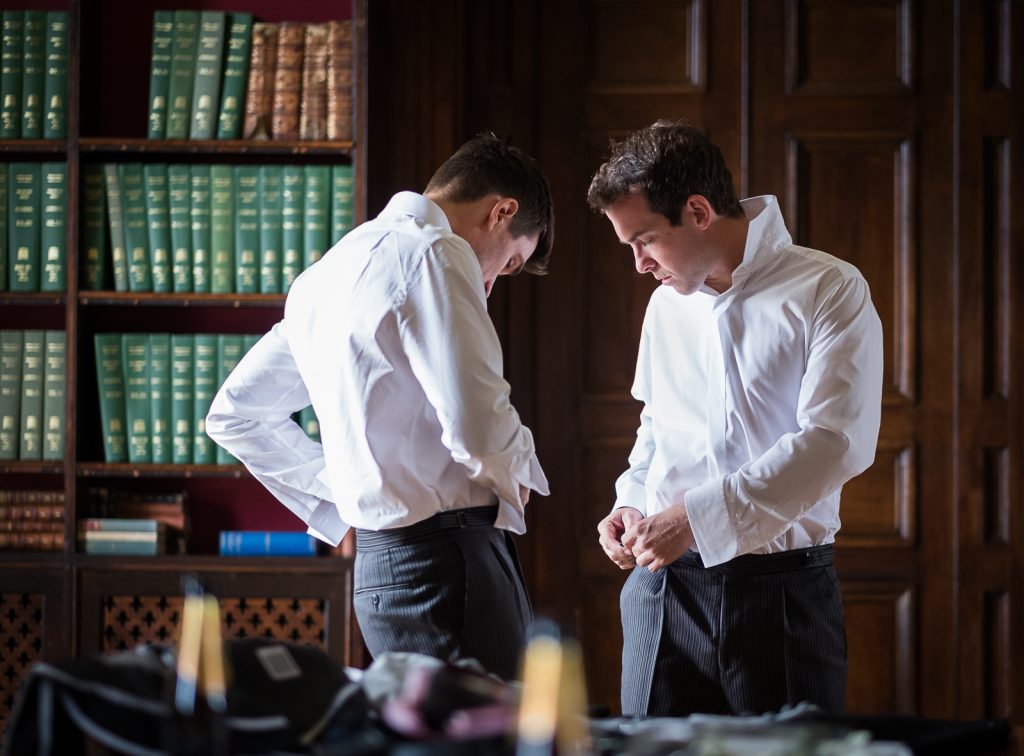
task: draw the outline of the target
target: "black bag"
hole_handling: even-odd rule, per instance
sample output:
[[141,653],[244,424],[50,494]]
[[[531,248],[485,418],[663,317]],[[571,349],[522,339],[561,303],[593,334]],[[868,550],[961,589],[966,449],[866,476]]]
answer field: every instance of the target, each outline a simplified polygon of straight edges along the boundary
[[[85,736],[115,752],[129,754],[186,754],[306,752],[316,743],[347,741],[353,746],[351,752],[373,753],[381,739],[359,735],[371,729],[366,698],[360,687],[349,680],[341,664],[314,648],[264,639],[240,639],[224,643],[230,671],[226,715],[182,718],[173,707],[175,668],[172,648],[161,646],[140,646],[132,651],[54,664],[39,663],[32,668],[9,723],[5,753],[11,756],[61,756],[84,753]],[[366,748],[357,747],[362,739]]]

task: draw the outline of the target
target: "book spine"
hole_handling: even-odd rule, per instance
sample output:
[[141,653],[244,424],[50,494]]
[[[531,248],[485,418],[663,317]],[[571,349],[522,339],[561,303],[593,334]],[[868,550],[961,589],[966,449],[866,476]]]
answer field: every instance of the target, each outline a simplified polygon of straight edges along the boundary
[[129,290],[135,292],[152,292],[152,276],[148,244],[148,226],[146,210],[144,171],[141,163],[126,163],[119,166],[119,176],[121,184],[121,196],[126,254],[128,263]]
[[40,291],[40,254],[41,166],[37,163],[11,163],[9,171],[8,206],[9,240],[11,262],[9,285],[10,291]]
[[190,464],[193,460],[194,369],[194,336],[190,334],[172,334],[171,339],[171,409],[172,431],[172,461],[176,464]]
[[125,398],[121,334],[115,333],[100,333],[94,335],[102,431],[105,461],[109,463],[127,462],[127,448]]
[[276,61],[279,28],[277,24],[261,23],[256,22],[253,26],[242,135],[243,139],[267,140],[270,136],[273,102],[274,70]]
[[43,109],[46,45],[46,11],[28,10],[24,14],[23,28],[24,32],[23,47],[21,137],[32,139],[43,138]]
[[353,138],[352,127],[352,23],[348,20],[331,20],[329,24],[328,40],[329,54],[327,72],[327,140],[349,140]]
[[259,167],[259,188],[258,195],[260,199],[259,215],[260,221],[260,293],[279,294],[282,290],[282,272],[281,268],[282,252],[282,167],[278,165],[264,165]]
[[235,277],[235,181],[232,165],[214,165],[210,167],[211,227],[211,292],[216,293],[230,293],[234,291]]
[[20,440],[20,414],[23,343],[24,335],[21,330],[0,330],[0,460],[14,460],[18,458]]
[[322,258],[328,247],[330,195],[330,166],[307,166],[303,169],[305,174],[304,193],[304,201],[303,258],[304,268],[308,268]]
[[287,293],[293,281],[302,270],[303,256],[303,232],[304,214],[303,210],[304,190],[304,174],[301,166],[284,166],[282,177],[282,292]]
[[217,389],[217,334],[195,334],[194,371],[194,408],[193,421],[194,435],[193,460],[195,464],[214,464],[216,460],[213,442],[205,432],[205,420]]
[[191,114],[190,139],[213,139],[216,132],[217,110],[220,100],[220,89],[223,61],[223,51],[226,21],[224,12],[214,11],[202,11],[200,17]]
[[41,253],[43,265],[42,270],[41,291],[63,292],[66,290],[67,250],[67,234],[66,221],[67,195],[66,188],[67,164],[59,162],[41,164],[42,200],[41,227]]
[[128,460],[132,463],[150,463],[152,459],[150,447],[151,437],[151,405],[149,389],[150,379],[149,352],[149,338],[147,334],[127,333],[122,335],[122,341],[125,405],[127,428]]
[[106,253],[107,239],[105,178],[103,166],[90,163],[83,165],[82,216],[81,246],[82,250],[81,285],[84,290],[102,290],[107,284],[107,257]]
[[44,399],[43,414],[44,419],[43,442],[43,460],[64,460],[65,445],[66,391],[66,335],[64,331],[45,331]]
[[49,11],[46,17],[46,39],[43,117],[43,137],[47,139],[65,139],[67,135],[68,54],[68,14],[64,11]]
[[160,540],[149,542],[123,541],[103,541],[85,540],[83,544],[86,554],[97,555],[142,556],[154,556],[164,553],[164,545]]
[[149,334],[149,353],[150,375],[149,389],[151,425],[151,444],[152,462],[159,464],[165,464],[173,462],[172,447],[171,372],[170,335],[165,333]]
[[219,551],[221,556],[315,556],[316,552],[315,538],[304,533],[272,531],[221,531],[219,539]]
[[19,460],[38,460],[42,458],[43,401],[44,381],[45,351],[44,332],[40,330],[25,330],[24,335],[21,388],[20,437]]
[[216,139],[238,139],[241,135],[246,82],[248,77],[252,38],[253,17],[251,13],[234,12],[227,15],[228,36],[224,58],[224,67],[221,85],[221,98]]
[[153,23],[149,93],[149,102],[147,139],[164,139],[167,132],[167,120],[174,37],[174,12],[157,10],[153,15]]
[[0,139],[16,139],[21,138],[23,58],[24,36],[24,10],[3,10],[2,15],[2,45],[0,49],[0,121]]
[[64,543],[63,526],[60,531],[46,530],[38,530],[9,533],[0,533],[0,550],[5,551],[13,550],[36,551],[58,551],[62,549]]
[[276,140],[296,140],[299,134],[299,102],[301,93],[304,38],[304,25],[300,23],[286,22],[280,25],[278,37],[276,65],[274,69],[274,83],[271,128],[271,139]]
[[[228,377],[242,359],[244,345],[242,336],[235,334],[220,334],[218,340],[217,387],[222,386]],[[216,446],[216,464],[233,464],[238,461],[226,450],[220,446]]]
[[168,172],[166,164],[146,164],[143,169],[144,175],[145,205],[150,268],[152,276],[152,291],[157,292],[172,292],[171,234],[168,183]]
[[304,39],[304,50],[300,104],[299,138],[303,140],[322,140],[326,138],[327,100],[327,73],[329,53],[328,40],[328,24],[306,24]]
[[192,264],[191,198],[191,174],[188,164],[173,164],[168,167],[168,187],[170,226],[172,257],[172,283],[174,292],[185,293],[193,291]]
[[105,180],[107,209],[113,273],[115,290],[119,292],[127,292],[129,288],[128,262],[126,257],[124,216],[123,211],[120,175],[117,164],[105,164],[103,167]]
[[192,268],[193,290],[197,293],[211,293],[211,259],[210,255],[211,235],[211,201],[210,190],[211,174],[209,165],[190,165],[190,198]]
[[200,12],[189,10],[175,10],[174,15],[174,22],[171,67],[170,72],[166,134],[167,139],[183,139],[188,138],[199,31]]
[[134,518],[102,517],[100,518],[86,518],[80,521],[79,525],[80,531],[91,532],[108,532],[112,533],[135,532],[149,534],[156,534],[166,529],[166,524],[152,518]]
[[9,163],[0,163],[0,291],[7,291],[10,272],[10,265],[8,245],[9,239],[8,218],[9,200],[8,196],[9,170]]
[[236,266],[235,290],[240,293],[259,293],[260,262],[258,252],[260,237],[260,219],[259,170],[257,166],[242,165],[234,167],[235,196],[234,219]]
[[349,165],[336,165],[331,167],[331,232],[328,240],[332,243],[336,243],[346,235],[354,227],[354,196],[353,167]]

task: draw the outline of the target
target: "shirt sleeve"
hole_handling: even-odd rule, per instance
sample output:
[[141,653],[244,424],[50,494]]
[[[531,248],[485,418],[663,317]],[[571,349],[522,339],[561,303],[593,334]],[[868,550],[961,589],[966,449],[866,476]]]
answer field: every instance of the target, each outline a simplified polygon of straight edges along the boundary
[[851,276],[823,297],[814,316],[808,343],[807,362],[797,402],[798,431],[785,434],[764,453],[735,472],[687,491],[684,499],[695,540],[706,566],[713,566],[760,547],[783,534],[803,513],[872,464],[880,425],[883,354],[881,324],[871,302],[867,283],[861,278]]
[[616,481],[616,500],[612,510],[627,506],[636,509],[646,516],[646,481],[650,465],[655,453],[656,445],[652,429],[653,418],[649,409],[650,387],[649,356],[650,358],[648,326],[646,319],[642,330],[637,362],[637,370],[632,390],[633,397],[643,403],[637,437],[628,459],[629,467]]
[[450,241],[439,241],[427,251],[399,309],[399,333],[412,370],[437,414],[442,430],[441,440],[455,461],[466,468],[469,479],[494,491],[502,504],[496,525],[503,526],[505,517],[517,522],[512,530],[525,531],[518,487],[522,485],[547,496],[548,483],[536,457],[533,439],[510,402],[510,387],[502,375],[502,355],[496,332],[487,313],[481,275],[472,251]]
[[321,445],[309,438],[291,418],[294,413],[311,403],[288,344],[284,321],[275,325],[243,358],[229,376],[213,400],[206,422],[207,433],[217,443],[241,461],[264,486],[291,511],[310,526],[309,533],[336,546],[347,530],[330,498],[329,489],[320,477],[326,465]]

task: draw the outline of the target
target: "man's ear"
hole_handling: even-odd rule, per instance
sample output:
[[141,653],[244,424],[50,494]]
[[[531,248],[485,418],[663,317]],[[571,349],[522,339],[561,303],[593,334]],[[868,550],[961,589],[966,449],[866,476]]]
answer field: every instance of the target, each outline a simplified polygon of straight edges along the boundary
[[509,197],[502,197],[495,201],[488,216],[488,226],[489,230],[493,230],[503,223],[511,222],[518,210],[518,202],[515,198]]
[[696,227],[700,229],[706,229],[715,217],[715,213],[713,208],[707,198],[699,194],[689,195],[684,206],[684,214],[690,214],[694,219]]

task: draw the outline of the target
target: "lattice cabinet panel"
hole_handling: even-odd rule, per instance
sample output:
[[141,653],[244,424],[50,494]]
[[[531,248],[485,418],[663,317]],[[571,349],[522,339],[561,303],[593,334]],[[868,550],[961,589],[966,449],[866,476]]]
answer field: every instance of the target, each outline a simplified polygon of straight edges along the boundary
[[45,598],[41,593],[0,593],[0,739],[13,708],[15,695],[30,666],[43,658],[43,622]]

